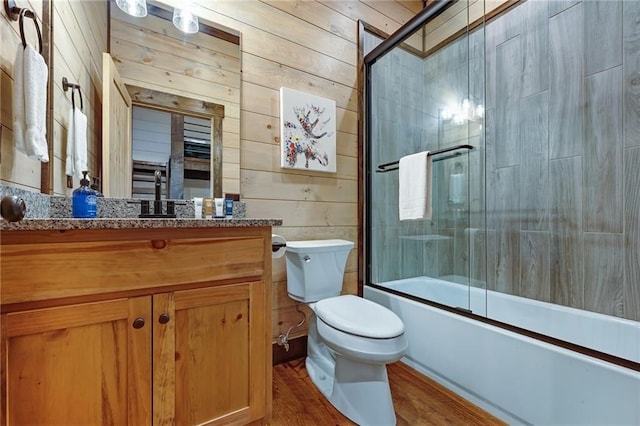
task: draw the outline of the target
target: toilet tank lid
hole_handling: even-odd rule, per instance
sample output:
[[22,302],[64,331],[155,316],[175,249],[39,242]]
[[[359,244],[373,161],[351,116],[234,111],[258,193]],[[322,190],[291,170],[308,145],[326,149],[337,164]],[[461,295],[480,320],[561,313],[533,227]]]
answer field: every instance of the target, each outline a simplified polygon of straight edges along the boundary
[[394,338],[404,333],[404,325],[402,321],[395,313],[383,306],[371,301],[352,295],[344,295],[320,300],[314,306],[315,314],[323,321],[333,328],[352,334],[369,338]]
[[313,252],[330,251],[338,249],[346,249],[350,250],[354,247],[354,243],[350,241],[339,239],[329,239],[325,240],[317,240],[295,241],[286,241],[286,247],[287,251],[296,252]]

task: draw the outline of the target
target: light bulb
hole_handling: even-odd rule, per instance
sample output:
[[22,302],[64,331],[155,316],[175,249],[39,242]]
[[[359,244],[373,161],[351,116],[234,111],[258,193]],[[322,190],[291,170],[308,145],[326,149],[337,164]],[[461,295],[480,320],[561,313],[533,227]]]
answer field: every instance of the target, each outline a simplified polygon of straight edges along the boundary
[[190,34],[197,33],[199,30],[199,26],[198,17],[193,13],[192,8],[192,4],[190,1],[186,1],[180,8],[175,8],[173,14],[173,22],[174,26],[183,32]]
[[146,0],[116,0],[117,6],[124,12],[132,16],[137,17],[144,17],[147,15],[147,11]]

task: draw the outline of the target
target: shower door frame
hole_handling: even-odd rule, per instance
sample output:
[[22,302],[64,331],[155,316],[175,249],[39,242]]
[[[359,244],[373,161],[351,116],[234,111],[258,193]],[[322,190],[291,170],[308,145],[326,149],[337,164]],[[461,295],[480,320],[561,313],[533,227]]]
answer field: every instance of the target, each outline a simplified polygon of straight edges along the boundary
[[[377,286],[371,283],[371,270],[370,259],[372,258],[370,241],[372,240],[370,223],[371,223],[370,205],[371,195],[371,174],[374,169],[369,148],[369,135],[371,135],[371,125],[369,115],[371,109],[370,80],[372,67],[378,59],[393,49],[425,24],[441,14],[459,0],[443,0],[438,2],[433,2],[383,41],[366,55],[359,48],[359,87],[359,107],[359,157],[363,163],[358,167],[359,172],[358,181],[361,187],[359,191],[359,215],[362,219],[359,241],[358,284],[358,294],[363,295],[364,285]],[[371,26],[359,21],[359,47],[361,48],[364,30],[383,38],[381,31],[369,30]],[[436,303],[437,306],[447,307]]]

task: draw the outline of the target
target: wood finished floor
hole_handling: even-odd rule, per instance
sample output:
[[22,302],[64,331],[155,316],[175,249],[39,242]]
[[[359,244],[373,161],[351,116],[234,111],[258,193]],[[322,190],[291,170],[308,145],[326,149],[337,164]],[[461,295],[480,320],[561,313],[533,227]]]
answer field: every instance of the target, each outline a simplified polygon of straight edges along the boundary
[[[413,426],[430,425],[505,425],[505,423],[454,393],[402,363],[397,362],[387,366],[398,426],[409,425]],[[323,397],[310,380],[304,365],[304,358],[275,366],[273,372],[273,412],[271,426],[307,426],[318,425],[327,426],[331,425],[342,426],[355,424],[341,414]]]

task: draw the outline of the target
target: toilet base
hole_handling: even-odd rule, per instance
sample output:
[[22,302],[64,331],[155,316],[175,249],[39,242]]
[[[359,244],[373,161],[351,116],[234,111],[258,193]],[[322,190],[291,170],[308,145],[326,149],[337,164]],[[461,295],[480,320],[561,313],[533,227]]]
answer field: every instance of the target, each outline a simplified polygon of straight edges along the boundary
[[360,425],[383,425],[387,426],[397,424],[385,364],[369,364],[361,362],[357,362],[337,355],[336,360],[335,375],[332,394],[328,399],[335,407],[349,418]]
[[360,362],[356,362],[338,355],[335,364],[335,375],[327,374],[316,361],[307,357],[306,362],[306,367],[310,378],[323,395],[343,414],[351,420],[360,425],[382,425],[387,426],[397,424],[387,377],[386,365],[368,364]]
[[325,398],[330,399],[333,388],[334,381],[333,372],[329,374],[316,362],[312,358],[307,357],[305,361],[305,366],[307,370],[309,377],[314,384],[318,389],[323,394]]
[[310,379],[331,404],[347,417],[358,424],[366,426],[379,425],[388,426],[396,424],[396,420],[385,363],[371,363],[353,360],[331,351],[319,338],[315,323],[316,319],[314,315],[310,322],[308,341],[308,355],[306,359],[306,366]]

